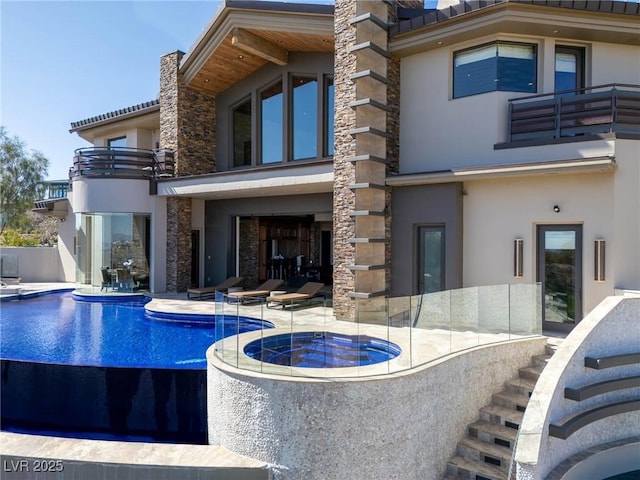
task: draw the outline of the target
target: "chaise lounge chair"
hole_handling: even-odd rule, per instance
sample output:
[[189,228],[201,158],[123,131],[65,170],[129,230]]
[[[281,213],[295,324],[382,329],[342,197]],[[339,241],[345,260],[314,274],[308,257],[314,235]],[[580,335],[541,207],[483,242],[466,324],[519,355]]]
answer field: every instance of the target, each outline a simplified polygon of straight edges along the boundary
[[235,298],[241,303],[246,300],[260,298],[269,296],[273,290],[276,290],[285,281],[281,279],[269,279],[261,285],[254,290],[245,291],[237,292],[231,292],[227,295],[231,298]]
[[[325,298],[324,294],[319,294],[320,290],[324,287],[324,283],[314,282],[307,282],[294,293],[290,293],[267,297],[266,301],[268,309],[280,305],[284,309],[288,306],[299,305],[303,304],[317,297],[321,297]],[[276,304],[270,307],[269,303]]]
[[187,296],[189,300],[192,296],[196,296],[196,298],[201,299],[208,296],[214,296],[216,291],[225,291],[232,287],[233,287],[240,283],[243,279],[243,277],[230,277],[218,285],[209,287],[197,288],[191,288],[187,290]]

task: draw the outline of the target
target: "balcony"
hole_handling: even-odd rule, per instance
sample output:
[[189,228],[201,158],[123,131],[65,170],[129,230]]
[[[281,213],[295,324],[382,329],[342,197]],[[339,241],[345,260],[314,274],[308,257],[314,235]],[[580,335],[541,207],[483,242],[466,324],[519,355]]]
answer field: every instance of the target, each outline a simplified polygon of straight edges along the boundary
[[122,147],[117,148],[101,147],[89,147],[75,150],[73,164],[69,172],[69,177],[71,181],[79,177],[96,177],[146,179],[154,180],[174,176],[174,155],[172,151],[163,150],[157,151],[143,149]]
[[561,139],[589,140],[597,135],[610,133],[640,135],[640,85],[610,84],[569,91],[564,91],[518,98],[509,100],[509,128],[507,144],[501,147],[513,147],[515,143],[530,144],[544,142],[552,143]]

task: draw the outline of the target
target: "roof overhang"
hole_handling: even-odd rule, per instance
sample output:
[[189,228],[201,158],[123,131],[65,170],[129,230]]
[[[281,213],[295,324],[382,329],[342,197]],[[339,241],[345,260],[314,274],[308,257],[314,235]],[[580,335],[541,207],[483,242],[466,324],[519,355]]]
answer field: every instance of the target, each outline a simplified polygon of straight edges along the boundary
[[246,1],[237,1],[227,0],[182,60],[180,67],[186,85],[212,95],[216,95],[269,62],[281,65],[286,64],[288,52],[334,52],[334,25],[333,6],[274,2]]
[[32,212],[40,214],[44,216],[52,216],[58,218],[64,218],[67,216],[69,209],[69,202],[67,198],[59,198],[55,199],[51,199],[38,201],[34,203],[35,208],[32,209]]
[[482,166],[461,168],[444,171],[388,176],[386,180],[386,184],[394,187],[436,184],[493,179],[499,178],[584,173],[602,173],[611,172],[616,168],[615,156],[600,156],[598,157],[539,162]]
[[158,196],[180,196],[194,198],[201,198],[210,200],[295,195],[319,193],[329,193],[333,191],[333,164],[330,160],[296,165],[289,165],[272,166],[240,171],[228,171],[211,174],[160,180],[158,184],[157,192]]
[[511,34],[550,37],[580,41],[598,41],[617,44],[640,45],[640,33],[637,15],[618,14],[605,12],[552,7],[547,5],[543,5],[503,2],[472,11],[437,22],[395,33],[390,44],[390,50],[395,55],[404,56],[497,34]]
[[160,105],[158,99],[145,103],[121,109],[72,123],[69,133],[77,132],[81,136],[84,131],[106,126],[116,123],[120,124],[127,119],[131,123],[140,123],[146,126],[149,125],[153,118],[157,117],[155,121],[159,124],[159,117]]

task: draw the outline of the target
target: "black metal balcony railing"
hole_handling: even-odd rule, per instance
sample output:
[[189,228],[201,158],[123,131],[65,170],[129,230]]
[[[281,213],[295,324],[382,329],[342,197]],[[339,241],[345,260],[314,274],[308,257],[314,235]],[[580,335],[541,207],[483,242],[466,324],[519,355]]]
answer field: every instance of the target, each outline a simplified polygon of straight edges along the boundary
[[527,140],[558,139],[565,137],[573,137],[606,133],[623,133],[640,134],[640,85],[609,84],[575,90],[523,97],[509,100],[509,135],[508,142]]
[[75,150],[73,164],[69,172],[70,181],[77,177],[102,177],[155,179],[174,176],[174,156],[172,151],[164,150],[156,151],[144,149],[121,147],[116,148],[102,147],[88,147]]

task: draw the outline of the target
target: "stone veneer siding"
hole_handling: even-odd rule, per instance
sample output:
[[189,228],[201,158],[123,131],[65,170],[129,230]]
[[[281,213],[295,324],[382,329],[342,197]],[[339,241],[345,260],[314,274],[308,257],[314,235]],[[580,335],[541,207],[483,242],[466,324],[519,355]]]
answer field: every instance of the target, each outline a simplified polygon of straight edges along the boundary
[[355,183],[355,167],[347,160],[355,154],[355,141],[348,132],[356,126],[356,115],[348,103],[355,99],[355,87],[349,77],[355,72],[355,56],[349,53],[348,48],[355,44],[355,30],[348,21],[356,16],[356,2],[349,0],[336,0],[334,13],[335,47],[334,97],[335,99],[334,142],[333,239],[334,243],[333,250],[333,306],[336,317],[340,319],[354,318],[354,303],[347,294],[354,289],[354,276],[347,266],[355,262],[355,246],[348,243],[348,239],[355,237],[355,223],[348,213],[354,209],[355,195],[349,188],[349,184]]
[[240,276],[244,277],[242,286],[249,288],[257,286],[259,282],[259,249],[260,245],[259,232],[259,226],[260,222],[258,217],[240,218],[240,243],[239,247],[240,265]]
[[[184,53],[177,51],[161,57],[160,68],[160,145],[162,149],[174,150],[176,176],[184,176],[211,173],[215,171],[215,98],[185,86],[179,70],[179,65]],[[167,198],[167,291],[184,291],[190,286],[191,270],[191,200],[187,198],[172,198]]]

